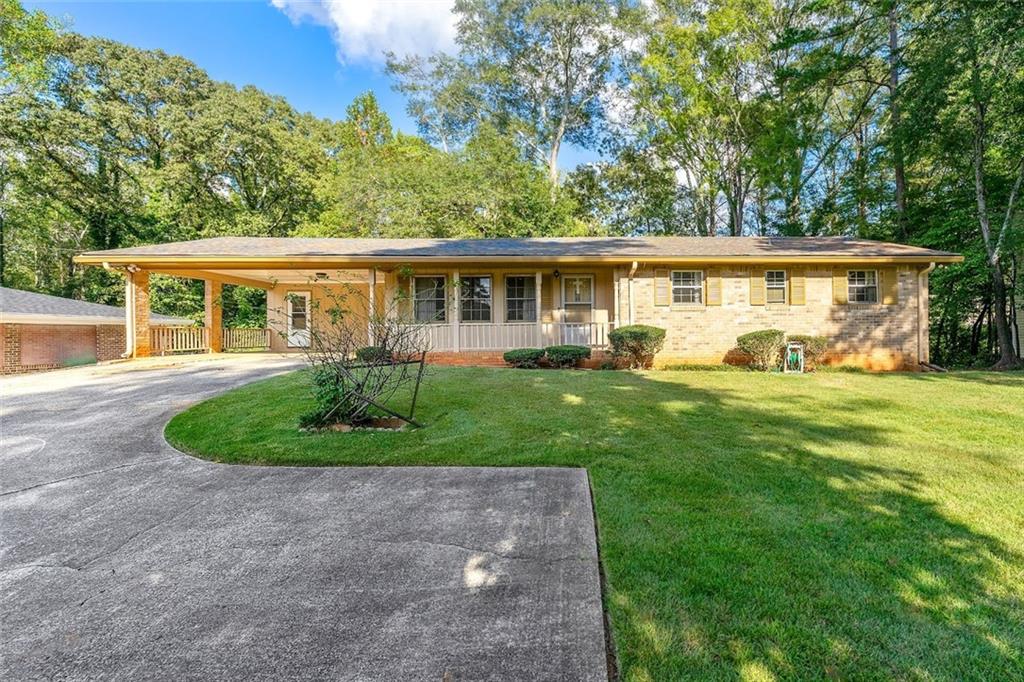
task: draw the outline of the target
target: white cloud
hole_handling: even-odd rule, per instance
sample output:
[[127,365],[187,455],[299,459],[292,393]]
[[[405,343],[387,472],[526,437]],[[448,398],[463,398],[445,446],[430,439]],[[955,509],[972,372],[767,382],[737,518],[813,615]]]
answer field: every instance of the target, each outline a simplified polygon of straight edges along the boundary
[[454,47],[456,17],[452,12],[453,0],[271,0],[272,5],[285,13],[294,22],[311,21],[330,28],[336,46],[340,62],[382,62],[384,51],[392,51],[400,55],[410,54],[427,55],[439,51],[451,51]]

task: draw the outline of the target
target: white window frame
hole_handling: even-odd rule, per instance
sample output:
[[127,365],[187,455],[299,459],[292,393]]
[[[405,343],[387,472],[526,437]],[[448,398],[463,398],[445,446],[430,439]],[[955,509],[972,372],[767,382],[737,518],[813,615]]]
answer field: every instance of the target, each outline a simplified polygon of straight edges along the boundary
[[[669,275],[670,293],[670,297],[671,305],[678,306],[700,306],[704,305],[704,287],[705,275],[703,270],[671,270]],[[696,285],[676,283],[676,274],[696,274]],[[677,289],[680,293],[686,291],[696,291],[697,295],[697,301],[677,301],[676,297]]]
[[[785,270],[765,270],[765,303],[769,305],[785,305],[789,303],[788,291],[788,272]],[[773,285],[769,283],[769,275],[773,273],[781,273],[782,277],[781,286],[777,284]],[[770,301],[769,292],[773,290],[782,290],[782,301]]]
[[[504,294],[505,308],[504,315],[506,323],[514,324],[521,323],[523,324],[536,323],[539,315],[539,303],[540,293],[537,289],[536,284],[536,274],[531,274],[527,275],[521,274],[508,274],[504,276],[505,282]],[[509,300],[522,301],[533,301],[533,319],[513,320],[509,318]],[[533,283],[534,293],[533,298],[511,298],[509,295],[509,280],[514,278],[526,280]]]
[[[466,275],[462,275],[458,284],[459,308],[459,319],[461,324],[492,324],[494,321],[494,277],[489,274],[470,274]],[[465,281],[471,279],[485,279],[489,280],[488,293],[488,299],[478,298],[468,298],[464,297],[464,285]],[[476,301],[480,302],[486,300],[488,307],[488,319],[484,320],[467,320],[464,315],[467,309],[465,303],[468,301]]]
[[[847,303],[855,305],[877,305],[880,301],[880,284],[877,270],[847,270]],[[874,288],[874,300],[867,301],[859,300],[855,300],[853,293],[856,290],[866,291]],[[857,273],[863,273],[865,276],[865,283],[855,283],[850,278]],[[873,279],[873,283],[867,283],[868,275]]]
[[[423,324],[444,324],[448,322],[449,308],[447,297],[447,277],[444,275],[425,275],[414,275],[413,280],[412,302],[413,304],[413,319],[416,323]],[[423,300],[442,300],[444,305],[443,313],[443,318],[436,318],[429,320],[421,320],[418,318],[417,303],[418,302],[417,293],[416,281],[421,279],[438,280],[439,278],[442,282],[440,299],[436,298],[428,299]]]

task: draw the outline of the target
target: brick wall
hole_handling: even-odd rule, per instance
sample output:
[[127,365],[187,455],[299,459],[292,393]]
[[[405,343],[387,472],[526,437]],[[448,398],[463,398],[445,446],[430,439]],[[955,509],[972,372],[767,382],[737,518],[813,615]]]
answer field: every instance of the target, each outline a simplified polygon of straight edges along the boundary
[[[856,365],[871,369],[916,368],[918,347],[917,272],[909,268],[898,270],[898,301],[894,304],[833,304],[832,269],[806,271],[806,305],[750,305],[750,270],[721,269],[722,304],[717,306],[654,306],[654,266],[637,271],[634,281],[635,323],[664,327],[667,331],[665,348],[656,360],[660,366],[670,362],[721,363],[736,358],[734,351],[736,336],[761,329],[776,328],[791,334],[823,335],[829,339],[828,363]],[[619,279],[620,301],[626,300],[627,277]],[[927,328],[923,338],[927,346]]]
[[98,325],[96,328],[96,357],[98,361],[107,361],[120,358],[125,353],[126,347],[126,342],[125,329],[124,325]]
[[0,373],[9,374],[41,371],[120,358],[125,350],[125,329],[123,325],[46,325],[2,324],[0,328],[0,337],[2,341],[2,363]]

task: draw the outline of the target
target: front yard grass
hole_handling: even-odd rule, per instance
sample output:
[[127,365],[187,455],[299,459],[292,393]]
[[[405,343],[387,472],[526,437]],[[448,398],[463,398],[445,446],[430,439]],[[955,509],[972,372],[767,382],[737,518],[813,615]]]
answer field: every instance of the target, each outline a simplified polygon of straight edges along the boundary
[[423,385],[418,415],[428,426],[415,432],[298,433],[298,415],[310,408],[308,377],[301,372],[251,384],[190,408],[169,423],[166,436],[179,449],[222,462],[298,465],[396,465],[579,466],[590,472],[607,584],[606,596],[623,680],[735,679],[876,679],[967,680],[1024,679],[1024,374],[877,375],[836,373],[800,376],[738,372],[588,372],[435,367]]

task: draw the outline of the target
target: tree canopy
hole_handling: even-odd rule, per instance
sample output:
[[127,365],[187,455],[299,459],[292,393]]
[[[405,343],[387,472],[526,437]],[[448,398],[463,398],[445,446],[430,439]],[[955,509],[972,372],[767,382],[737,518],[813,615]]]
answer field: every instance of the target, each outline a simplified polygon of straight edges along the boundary
[[[967,261],[933,273],[932,356],[938,363],[1015,365],[1021,352],[1011,328],[1022,295],[1024,144],[1024,14],[1015,0],[657,0],[651,3],[622,0],[458,0],[457,37],[453,54],[386,56],[395,89],[404,94],[419,135],[397,132],[371,92],[355,99],[341,120],[321,120],[258,88],[215,82],[197,65],[181,57],[69,32],[38,11],[28,12],[15,0],[0,0],[0,274],[3,284],[116,304],[124,293],[116,279],[100,270],[77,268],[71,257],[84,250],[220,235],[499,237],[590,234],[843,235],[889,240],[963,252]],[[202,306],[198,283],[156,278],[154,304],[160,311],[197,316]],[[232,317],[259,319],[257,293],[230,289]],[[567,169],[559,160],[566,143],[600,153],[601,161]]]

